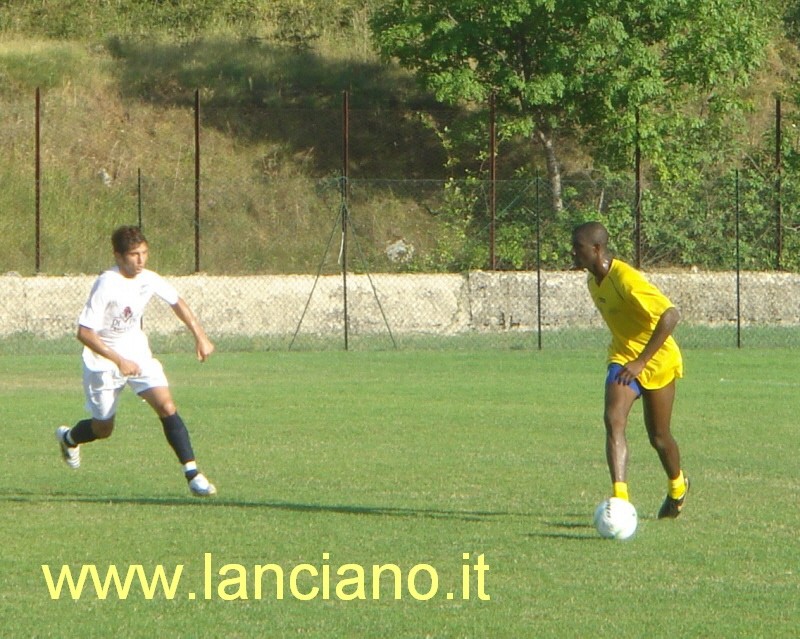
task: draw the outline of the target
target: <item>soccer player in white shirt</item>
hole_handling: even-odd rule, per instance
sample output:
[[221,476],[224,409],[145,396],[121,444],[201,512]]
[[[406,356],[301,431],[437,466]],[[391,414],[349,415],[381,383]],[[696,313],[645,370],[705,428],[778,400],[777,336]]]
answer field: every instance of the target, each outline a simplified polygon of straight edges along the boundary
[[111,238],[116,265],[99,276],[79,317],[77,338],[83,345],[83,384],[91,419],[84,419],[71,428],[60,426],[56,434],[64,460],[73,469],[80,467],[80,445],[112,435],[120,393],[127,384],[153,408],[161,421],[167,439],[182,465],[191,492],[199,497],[216,494],[216,489],[198,469],[187,429],[176,409],[161,363],[154,358],[141,322],[145,307],[154,294],[163,299],[192,333],[196,342],[196,356],[203,363],[214,352],[214,347],[197,319],[173,286],[155,272],[145,268],[148,257],[148,242],[139,227],[123,226],[114,231]]

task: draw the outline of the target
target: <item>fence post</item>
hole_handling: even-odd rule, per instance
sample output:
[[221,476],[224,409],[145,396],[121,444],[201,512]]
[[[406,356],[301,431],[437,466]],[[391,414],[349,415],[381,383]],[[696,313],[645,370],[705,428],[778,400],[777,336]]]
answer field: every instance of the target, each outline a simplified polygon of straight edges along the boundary
[[496,243],[495,236],[496,214],[496,96],[493,92],[490,98],[490,268],[492,271],[496,270]]
[[41,249],[40,245],[41,235],[41,159],[40,136],[40,89],[38,86],[35,92],[35,272],[39,274],[41,263]]
[[535,177],[535,204],[536,226],[536,253],[537,275],[537,336],[538,350],[542,351],[542,317],[541,272],[541,222],[540,191],[539,187],[540,183],[539,176],[537,171]]
[[342,117],[342,137],[343,148],[342,152],[341,213],[342,236],[341,247],[342,278],[343,284],[343,312],[344,334],[344,347],[346,352],[349,348],[349,324],[347,290],[347,243],[349,176],[349,92],[345,90],[343,94]]
[[195,153],[195,183],[194,216],[195,262],[194,268],[196,274],[200,272],[200,168],[200,108],[199,89],[196,89],[194,103],[194,131]]
[[782,127],[781,98],[778,96],[775,103],[775,172],[776,176],[775,180],[775,202],[776,224],[776,269],[781,271],[782,265],[783,236],[782,219],[782,155],[781,151],[782,143],[781,139]]
[[142,211],[142,185],[141,168],[137,168],[137,200],[138,222],[138,227],[140,230],[143,228]]
[[740,274],[741,270],[740,253],[740,193],[739,170],[736,168],[735,175],[735,241],[736,271],[736,334],[737,348],[741,348],[741,289]]
[[635,258],[635,265],[637,269],[641,268],[641,227],[642,223],[641,216],[641,152],[639,132],[640,132],[640,113],[637,106],[635,113],[635,156],[634,207],[634,236]]

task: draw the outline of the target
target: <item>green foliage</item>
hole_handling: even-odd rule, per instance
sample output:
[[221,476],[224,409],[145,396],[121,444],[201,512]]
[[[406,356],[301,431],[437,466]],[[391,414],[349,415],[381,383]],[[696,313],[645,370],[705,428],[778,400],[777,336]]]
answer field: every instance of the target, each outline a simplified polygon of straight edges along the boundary
[[[531,117],[534,127],[577,132],[578,128],[609,133],[609,124],[620,125],[619,115],[648,104],[661,107],[667,100],[685,96],[687,87],[709,92],[714,89],[714,101],[730,101],[729,88],[741,86],[762,60],[770,14],[757,2],[664,2],[618,0],[598,5],[570,0],[523,2],[508,0],[493,3],[405,1],[387,2],[376,13],[372,22],[377,46],[385,55],[416,71],[423,82],[442,100],[452,102],[470,101],[483,102],[494,92],[501,108],[522,118]],[[625,129],[616,128],[615,134],[633,138],[631,123]],[[702,55],[702,64],[695,63],[698,54]]]
[[[490,95],[496,96],[500,116],[499,133],[502,140],[532,140],[536,131],[550,145],[548,163],[553,211],[540,219],[545,230],[558,229],[552,237],[561,237],[573,223],[599,212],[610,226],[630,229],[633,196],[596,210],[577,193],[560,193],[559,140],[568,137],[580,140],[609,180],[615,171],[628,171],[635,143],[645,159],[645,174],[653,190],[646,190],[644,254],[655,263],[696,264],[699,242],[711,224],[717,237],[724,238],[723,229],[731,229],[718,214],[718,203],[705,201],[703,189],[729,167],[731,155],[739,155],[745,104],[740,95],[765,58],[766,45],[775,35],[779,16],[774,4],[748,1],[615,0],[601,5],[570,0],[500,1],[495,3],[395,0],[378,7],[371,22],[377,47],[386,57],[415,72],[423,84],[441,100],[454,104],[471,104],[483,113]],[[531,224],[507,220],[507,227],[497,236],[506,249],[508,265],[525,265],[521,228]],[[443,129],[450,147],[463,151],[469,134],[452,128]],[[541,251],[545,262],[564,262],[563,249],[556,244]],[[708,263],[727,263],[721,240],[713,243]],[[482,216],[464,210],[466,226],[483,234],[484,226],[473,223]],[[482,132],[485,125],[476,118],[464,124]]]
[[421,264],[423,270],[462,271],[486,268],[488,261],[488,246],[479,233],[475,232],[476,219],[480,217],[479,210],[481,202],[477,195],[484,185],[477,179],[451,180],[444,183],[442,202],[436,213],[440,228],[434,248]]
[[[462,270],[489,266],[488,95],[498,96],[499,175],[495,240],[499,268],[534,268],[540,255],[547,269],[567,266],[571,226],[586,219],[601,219],[612,231],[621,253],[632,258],[633,187],[630,167],[634,142],[639,141],[644,164],[643,258],[647,264],[728,268],[734,260],[733,167],[744,154],[746,86],[770,47],[786,46],[775,30],[781,6],[753,1],[621,0],[598,4],[572,0],[435,1],[311,0],[128,1],[24,0],[0,3],[0,92],[8,118],[0,134],[5,154],[0,163],[3,178],[4,228],[16,230],[1,241],[4,265],[30,261],[21,235],[30,234],[22,212],[31,210],[29,95],[36,86],[44,88],[46,177],[46,205],[45,246],[56,270],[94,269],[88,249],[76,267],[62,263],[78,254],[55,244],[64,228],[91,234],[112,220],[129,218],[136,209],[133,170],[145,166],[145,218],[154,228],[186,237],[192,232],[192,188],[187,125],[195,88],[201,91],[205,148],[203,232],[209,234],[205,249],[216,268],[242,272],[257,270],[314,270],[336,201],[315,186],[340,170],[342,89],[349,88],[354,98],[351,163],[355,180],[426,178],[447,182],[441,192],[409,180],[403,188],[367,186],[354,217],[376,268]],[[768,135],[747,151],[749,162],[740,193],[743,221],[740,258],[748,268],[797,268],[799,159],[786,143],[783,174],[783,253],[777,256],[773,139]],[[563,211],[545,199],[558,195],[532,148],[534,132],[549,131],[563,174]],[[402,235],[419,247],[414,262],[399,267],[385,264],[380,247]],[[367,18],[372,15],[372,37],[384,55],[417,72],[427,91],[418,91],[396,64],[379,64],[367,41]],[[192,262],[189,242],[162,258],[179,272]],[[97,170],[113,167],[119,189],[113,192],[97,186]],[[795,24],[796,6],[782,3],[786,25]],[[19,39],[19,35],[62,40]]]
[[535,248],[535,240],[531,233],[530,227],[521,222],[509,222],[501,225],[497,228],[495,237],[496,245],[496,254],[500,259],[498,268],[512,270],[518,270],[529,269],[535,266],[536,262],[533,252]]

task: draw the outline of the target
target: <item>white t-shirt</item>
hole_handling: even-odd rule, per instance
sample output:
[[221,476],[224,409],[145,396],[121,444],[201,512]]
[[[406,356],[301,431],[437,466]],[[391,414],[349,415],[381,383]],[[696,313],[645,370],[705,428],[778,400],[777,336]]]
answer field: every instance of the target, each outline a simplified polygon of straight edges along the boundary
[[[172,306],[178,302],[179,295],[176,289],[157,273],[146,269],[133,278],[126,278],[119,271],[118,267],[113,267],[100,275],[94,284],[89,297],[78,319],[78,324],[95,331],[105,344],[125,358],[141,364],[152,358],[148,339],[141,327],[141,321],[146,305],[154,294]],[[83,360],[87,368],[94,371],[113,371],[117,368],[113,362],[97,354],[88,347],[84,347]]]

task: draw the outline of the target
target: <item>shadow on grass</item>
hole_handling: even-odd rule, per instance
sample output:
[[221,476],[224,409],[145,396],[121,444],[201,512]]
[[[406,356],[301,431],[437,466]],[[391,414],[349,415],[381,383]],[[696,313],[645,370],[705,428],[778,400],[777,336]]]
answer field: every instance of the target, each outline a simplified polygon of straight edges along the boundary
[[[544,525],[554,530],[551,531],[541,532],[532,532],[525,535],[529,538],[550,538],[572,540],[595,540],[603,542],[609,541],[600,537],[591,521],[585,514],[577,513],[569,513],[565,516],[573,519],[568,520],[554,521],[545,521]],[[639,516],[639,521],[648,520],[653,520],[656,518],[647,516],[643,517]]]
[[529,538],[549,538],[556,539],[577,540],[600,539],[596,532],[591,522],[587,520],[585,515],[569,513],[567,516],[576,518],[573,520],[551,521],[545,521],[544,525],[553,530],[542,532],[532,532],[525,535]]
[[323,504],[270,501],[235,500],[216,497],[209,498],[183,497],[139,497],[88,495],[55,492],[48,494],[17,491],[11,492],[0,492],[0,502],[29,503],[59,503],[64,502],[94,504],[156,506],[182,506],[208,508],[216,508],[267,509],[316,514],[324,513],[337,514],[394,517],[422,517],[436,519],[454,519],[463,521],[478,522],[500,517],[525,516],[525,513],[514,513],[505,511],[457,510],[395,507],[389,506],[367,506],[340,504]]

